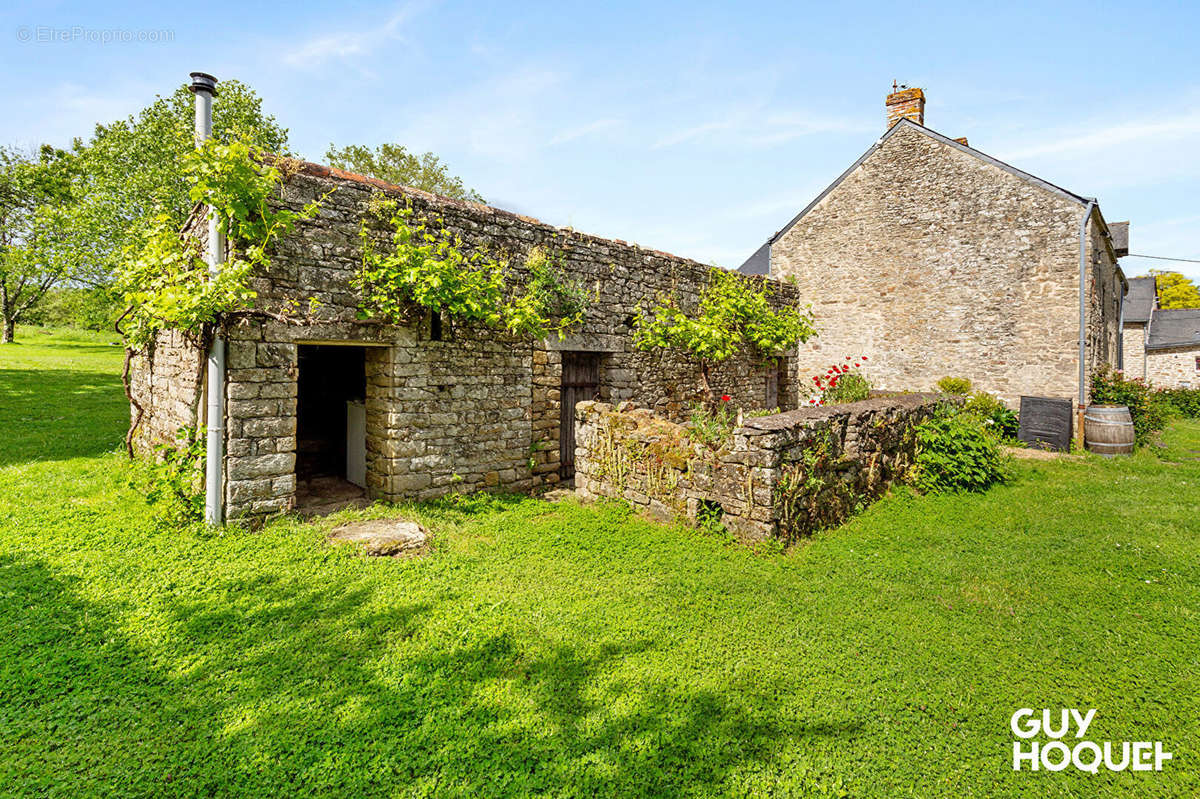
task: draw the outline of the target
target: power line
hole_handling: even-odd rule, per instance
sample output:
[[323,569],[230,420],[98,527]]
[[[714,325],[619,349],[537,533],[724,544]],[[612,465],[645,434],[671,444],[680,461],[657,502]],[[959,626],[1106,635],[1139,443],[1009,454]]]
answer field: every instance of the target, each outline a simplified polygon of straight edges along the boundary
[[1200,259],[1176,258],[1158,256],[1135,254],[1129,253],[1126,257],[1132,257],[1179,262],[1196,263],[1200,263]]

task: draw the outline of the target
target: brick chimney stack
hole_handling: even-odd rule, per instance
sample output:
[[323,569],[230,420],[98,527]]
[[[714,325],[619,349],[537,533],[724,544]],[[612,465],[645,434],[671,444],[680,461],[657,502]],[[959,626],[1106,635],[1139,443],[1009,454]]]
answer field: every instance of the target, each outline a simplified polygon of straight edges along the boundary
[[889,129],[902,118],[907,118],[920,125],[924,124],[925,95],[921,88],[913,88],[899,87],[894,83],[892,93],[886,97],[886,109],[887,125]]

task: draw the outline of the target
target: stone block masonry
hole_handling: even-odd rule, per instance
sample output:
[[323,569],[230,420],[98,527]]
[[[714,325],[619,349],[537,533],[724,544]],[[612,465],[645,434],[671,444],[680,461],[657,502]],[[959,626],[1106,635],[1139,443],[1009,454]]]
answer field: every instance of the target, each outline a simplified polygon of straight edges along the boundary
[[[846,356],[869,356],[863,372],[875,389],[929,391],[942,376],[963,376],[1015,407],[1022,395],[1075,397],[1078,391],[1079,287],[1079,228],[1085,206],[905,124],[895,130],[880,146],[770,245],[770,275],[795,279],[803,297],[811,298],[819,335],[798,348],[800,375],[820,374]],[[1088,272],[1087,373],[1116,359],[1121,284],[1119,273],[1097,211],[1087,225]]]
[[[281,205],[294,209],[325,195],[321,212],[280,241],[269,272],[253,277],[257,308],[277,317],[291,312],[293,321],[245,314],[228,329],[226,506],[228,518],[259,518],[293,508],[296,493],[299,348],[306,345],[362,346],[365,355],[366,479],[369,496],[386,500],[435,497],[455,490],[528,490],[559,481],[563,355],[588,353],[600,363],[596,398],[613,402],[634,399],[668,418],[681,418],[698,398],[699,371],[696,363],[672,351],[639,352],[632,342],[634,313],[664,293],[674,293],[684,305],[696,303],[713,267],[629,243],[597,238],[483,205],[452,200],[313,164],[299,164],[283,188]],[[583,326],[565,340],[528,341],[446,318],[436,335],[428,315],[401,326],[358,317],[358,295],[350,283],[361,262],[360,228],[372,197],[382,193],[411,207],[416,220],[460,237],[466,247],[507,259],[519,281],[526,252],[538,245],[560,257],[565,272],[595,295]],[[138,435],[148,440],[166,440],[179,425],[196,423],[177,398],[191,395],[199,353],[163,345],[138,364],[135,386],[148,411]],[[746,408],[793,407],[798,403],[794,353],[763,362],[737,357],[712,370],[711,386]],[[798,305],[800,295],[791,285],[769,281],[775,307]],[[390,230],[372,227],[381,247],[388,246]],[[319,310],[308,316],[306,310],[314,299]]]
[[583,499],[616,498],[658,518],[697,521],[707,514],[716,514],[727,528],[744,540],[756,541],[774,537],[790,540],[844,521],[857,509],[877,498],[906,474],[916,450],[911,429],[930,417],[948,398],[935,393],[880,397],[843,405],[805,408],[746,420],[717,451],[693,441],[684,427],[631,404],[585,403],[577,407],[576,492]]

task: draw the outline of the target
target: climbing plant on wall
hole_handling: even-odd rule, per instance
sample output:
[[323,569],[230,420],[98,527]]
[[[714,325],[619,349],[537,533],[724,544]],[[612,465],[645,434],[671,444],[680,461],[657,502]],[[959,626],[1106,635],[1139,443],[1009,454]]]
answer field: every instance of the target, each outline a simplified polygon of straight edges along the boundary
[[[522,282],[506,260],[465,245],[461,237],[417,219],[412,208],[393,199],[375,199],[361,225],[362,265],[351,282],[361,294],[360,313],[364,318],[377,317],[395,324],[410,324],[418,311],[442,312],[458,320],[506,330],[516,335],[537,339],[552,335],[564,338],[568,330],[582,324],[591,298],[587,289],[567,276],[556,253],[541,247],[532,248],[523,262],[527,276]],[[390,230],[390,247],[380,248],[373,218],[382,219]]]
[[794,307],[773,308],[771,301],[773,292],[769,283],[751,281],[720,269],[713,269],[695,310],[689,313],[674,294],[660,294],[653,308],[639,307],[635,317],[634,342],[639,349],[671,348],[686,354],[699,363],[702,388],[707,398],[713,396],[709,381],[711,367],[745,351],[763,360],[793,347],[815,334],[811,312]]
[[126,355],[123,379],[136,416],[126,441],[128,449],[142,413],[128,386],[131,357],[153,345],[159,332],[170,330],[181,333],[201,349],[206,349],[215,331],[233,314],[253,312],[255,295],[249,283],[252,273],[269,269],[271,247],[300,220],[315,217],[321,201],[308,204],[300,212],[281,207],[272,200],[286,176],[287,160],[266,161],[255,156],[247,142],[235,140],[226,144],[212,138],[185,157],[183,166],[191,201],[207,207],[228,239],[223,261],[214,270],[203,260],[199,240],[176,229],[172,217],[164,214],[156,218],[143,243],[127,249],[116,276],[114,291],[125,306],[116,327],[125,339]]
[[118,327],[133,349],[147,346],[161,330],[176,330],[199,341],[205,337],[206,329],[222,321],[225,314],[252,309],[256,293],[248,286],[252,272],[270,267],[270,247],[299,220],[314,217],[321,202],[311,203],[299,212],[279,207],[271,201],[283,179],[287,161],[265,162],[253,157],[249,145],[238,140],[226,145],[212,138],[184,158],[184,171],[192,201],[209,207],[228,242],[223,262],[214,271],[203,261],[199,240],[175,230],[171,216],[158,216],[144,246],[128,250],[117,276],[116,291],[126,306]]

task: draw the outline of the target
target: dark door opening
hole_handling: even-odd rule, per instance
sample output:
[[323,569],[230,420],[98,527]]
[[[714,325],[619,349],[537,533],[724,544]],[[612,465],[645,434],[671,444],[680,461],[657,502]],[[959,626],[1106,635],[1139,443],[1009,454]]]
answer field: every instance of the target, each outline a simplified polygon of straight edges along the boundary
[[600,353],[588,352],[563,352],[562,357],[562,377],[560,395],[560,478],[567,481],[575,475],[575,406],[579,402],[595,399],[598,394],[600,385]]
[[[298,350],[297,443],[296,468],[298,503],[302,510],[315,504],[364,497],[362,472],[365,468],[365,415],[363,406],[366,392],[365,351],[362,346],[300,345]],[[362,469],[357,463],[362,452]]]

